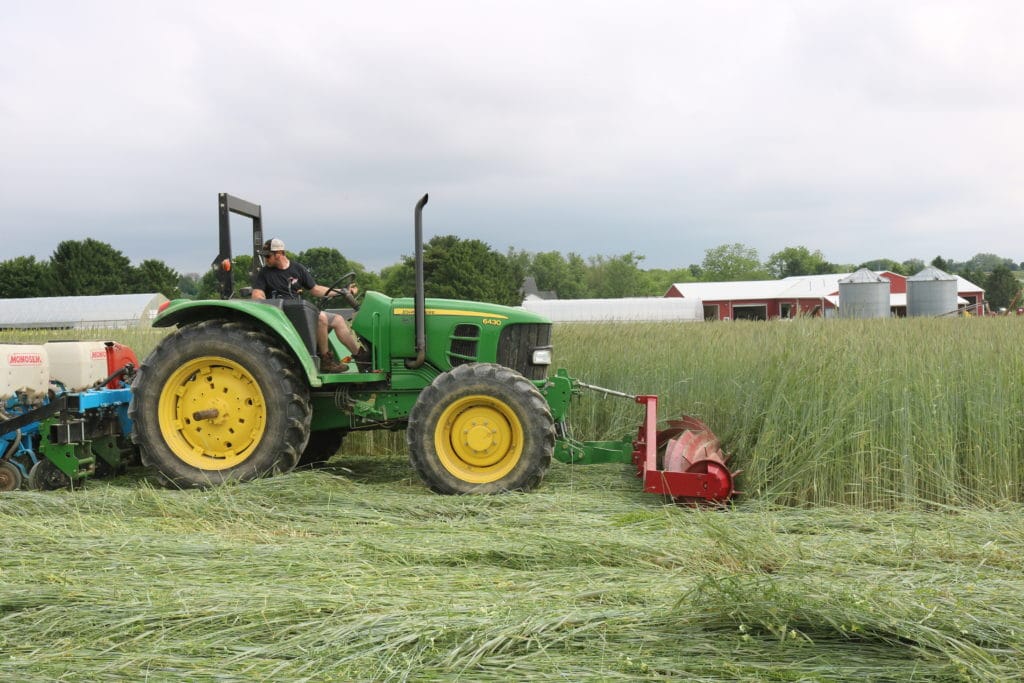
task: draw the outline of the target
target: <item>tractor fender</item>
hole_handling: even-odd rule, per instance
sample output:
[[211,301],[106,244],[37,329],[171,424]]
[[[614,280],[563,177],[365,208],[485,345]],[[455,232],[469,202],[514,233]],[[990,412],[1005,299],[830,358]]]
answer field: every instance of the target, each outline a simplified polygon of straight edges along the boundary
[[221,319],[247,323],[278,338],[299,363],[311,387],[323,386],[311,354],[302,338],[281,308],[269,305],[253,300],[194,300],[180,299],[172,301],[153,321],[152,327],[182,326],[208,320]]

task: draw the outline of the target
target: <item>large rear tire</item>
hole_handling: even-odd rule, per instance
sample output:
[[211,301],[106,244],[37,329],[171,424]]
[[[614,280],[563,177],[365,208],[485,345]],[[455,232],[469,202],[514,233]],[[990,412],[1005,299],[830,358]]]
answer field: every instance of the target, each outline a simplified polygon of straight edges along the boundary
[[133,423],[133,440],[139,447],[143,464],[155,470],[162,483],[179,487],[203,487],[229,482],[239,482],[293,470],[307,442],[311,416],[307,388],[293,359],[271,335],[236,322],[216,320],[186,326],[164,339],[142,363],[134,383],[129,413]]
[[529,491],[539,485],[550,466],[555,440],[555,430],[549,407],[537,388],[520,374],[497,364],[466,364],[439,375],[421,394],[410,414],[407,432],[410,461],[421,478],[433,491],[444,494],[490,494],[513,490]]

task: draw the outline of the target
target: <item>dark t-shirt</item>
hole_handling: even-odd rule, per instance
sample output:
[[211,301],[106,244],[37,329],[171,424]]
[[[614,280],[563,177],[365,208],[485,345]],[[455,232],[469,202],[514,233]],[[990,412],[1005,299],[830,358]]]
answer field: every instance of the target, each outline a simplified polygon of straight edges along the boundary
[[287,269],[280,269],[268,266],[263,267],[252,279],[252,287],[263,291],[268,299],[280,298],[287,299],[298,298],[300,290],[308,290],[316,285],[315,280],[306,268],[295,261],[291,261]]

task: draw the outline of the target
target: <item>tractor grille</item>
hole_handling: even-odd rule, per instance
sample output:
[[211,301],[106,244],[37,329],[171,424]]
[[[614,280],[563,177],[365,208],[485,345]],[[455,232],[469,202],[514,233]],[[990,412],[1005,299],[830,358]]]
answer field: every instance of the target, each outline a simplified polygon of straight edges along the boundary
[[477,359],[480,330],[478,326],[470,324],[459,324],[455,329],[451,337],[448,355],[452,367],[476,361]]
[[497,362],[519,372],[528,379],[535,380],[543,379],[548,375],[549,365],[535,365],[531,363],[533,351],[538,348],[551,346],[551,323],[535,323],[533,324],[512,324],[503,328],[499,341]]

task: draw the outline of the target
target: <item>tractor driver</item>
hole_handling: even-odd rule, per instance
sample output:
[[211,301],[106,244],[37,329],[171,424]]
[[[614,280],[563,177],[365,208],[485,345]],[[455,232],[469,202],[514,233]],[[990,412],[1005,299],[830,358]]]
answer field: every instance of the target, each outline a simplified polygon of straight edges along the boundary
[[[330,290],[325,286],[317,283],[309,271],[300,263],[290,261],[286,254],[283,241],[275,238],[266,241],[262,247],[266,265],[252,279],[252,299],[259,300],[279,298],[290,299],[298,298],[303,290],[314,296],[323,297],[337,294],[339,290]],[[349,366],[335,357],[328,343],[328,330],[333,330],[336,336],[354,357],[361,358],[368,353],[362,351],[360,342],[341,315],[320,310],[317,331],[317,348],[321,361],[321,371],[329,373],[345,372]],[[355,293],[355,283],[349,287]]]

